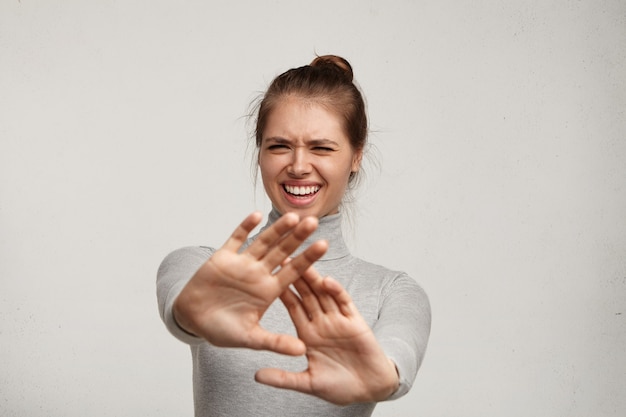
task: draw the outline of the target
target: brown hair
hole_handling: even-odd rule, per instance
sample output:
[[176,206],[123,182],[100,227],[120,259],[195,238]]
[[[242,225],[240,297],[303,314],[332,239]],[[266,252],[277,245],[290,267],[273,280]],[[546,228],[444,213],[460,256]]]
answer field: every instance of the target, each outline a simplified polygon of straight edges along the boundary
[[[354,151],[362,151],[366,148],[368,125],[364,99],[358,88],[354,83],[352,67],[346,59],[333,55],[318,56],[308,65],[288,70],[275,78],[260,101],[256,121],[255,136],[257,150],[262,145],[262,137],[269,115],[280,100],[287,96],[294,96],[313,101],[338,115],[342,119],[344,128]],[[356,179],[354,173],[350,178],[351,184]]]

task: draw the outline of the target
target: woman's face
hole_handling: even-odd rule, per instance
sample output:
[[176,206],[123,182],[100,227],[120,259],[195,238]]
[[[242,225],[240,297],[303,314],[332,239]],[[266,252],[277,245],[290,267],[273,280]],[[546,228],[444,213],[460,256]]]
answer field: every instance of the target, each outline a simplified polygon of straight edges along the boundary
[[295,212],[301,217],[308,216],[321,217],[336,213],[346,190],[350,174],[359,170],[362,152],[353,150],[341,124],[339,117],[312,101],[294,97],[287,97],[280,100],[269,115],[262,137],[262,141],[259,154],[259,164],[265,189],[273,205],[280,213]]

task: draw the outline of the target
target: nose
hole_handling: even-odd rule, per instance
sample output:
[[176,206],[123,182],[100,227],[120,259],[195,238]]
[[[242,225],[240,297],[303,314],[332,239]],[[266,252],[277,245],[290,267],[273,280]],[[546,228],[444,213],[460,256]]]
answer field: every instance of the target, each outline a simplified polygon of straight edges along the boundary
[[292,160],[288,168],[288,173],[295,177],[301,177],[306,175],[310,173],[312,169],[307,150],[302,148],[303,147],[299,147],[294,149],[292,156]]

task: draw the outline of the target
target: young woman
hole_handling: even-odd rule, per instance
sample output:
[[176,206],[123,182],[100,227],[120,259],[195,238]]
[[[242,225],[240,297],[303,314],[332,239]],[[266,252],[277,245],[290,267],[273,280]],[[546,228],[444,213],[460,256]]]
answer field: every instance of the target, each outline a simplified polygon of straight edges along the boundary
[[255,127],[258,162],[264,186],[273,207],[266,224],[254,238],[247,237],[262,220],[261,213],[252,213],[237,228],[221,248],[195,247],[183,248],[168,255],[159,268],[157,283],[158,302],[162,319],[172,334],[190,345],[192,351],[195,416],[370,416],[377,402],[397,398],[408,392],[424,356],[430,329],[430,308],[426,294],[409,276],[352,257],[341,234],[342,201],[358,176],[367,136],[367,120],[363,98],[353,82],[352,66],[343,58],[323,55],[308,65],[282,73],[272,83],[260,103]]

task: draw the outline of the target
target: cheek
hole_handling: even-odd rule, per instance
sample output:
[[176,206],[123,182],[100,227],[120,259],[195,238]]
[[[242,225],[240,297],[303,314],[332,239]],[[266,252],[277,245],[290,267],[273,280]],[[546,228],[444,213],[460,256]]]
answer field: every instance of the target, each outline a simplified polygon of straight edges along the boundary
[[257,163],[262,175],[268,170],[268,156],[261,153],[258,158]]
[[332,172],[335,181],[342,183],[347,183],[349,179],[350,175],[352,171],[352,166],[351,161],[346,159],[342,161],[335,161],[335,163],[328,166],[328,172]]
[[265,180],[268,180],[277,175],[281,171],[280,164],[280,160],[276,156],[270,155],[260,155],[258,162],[258,165],[261,173],[261,177]]

